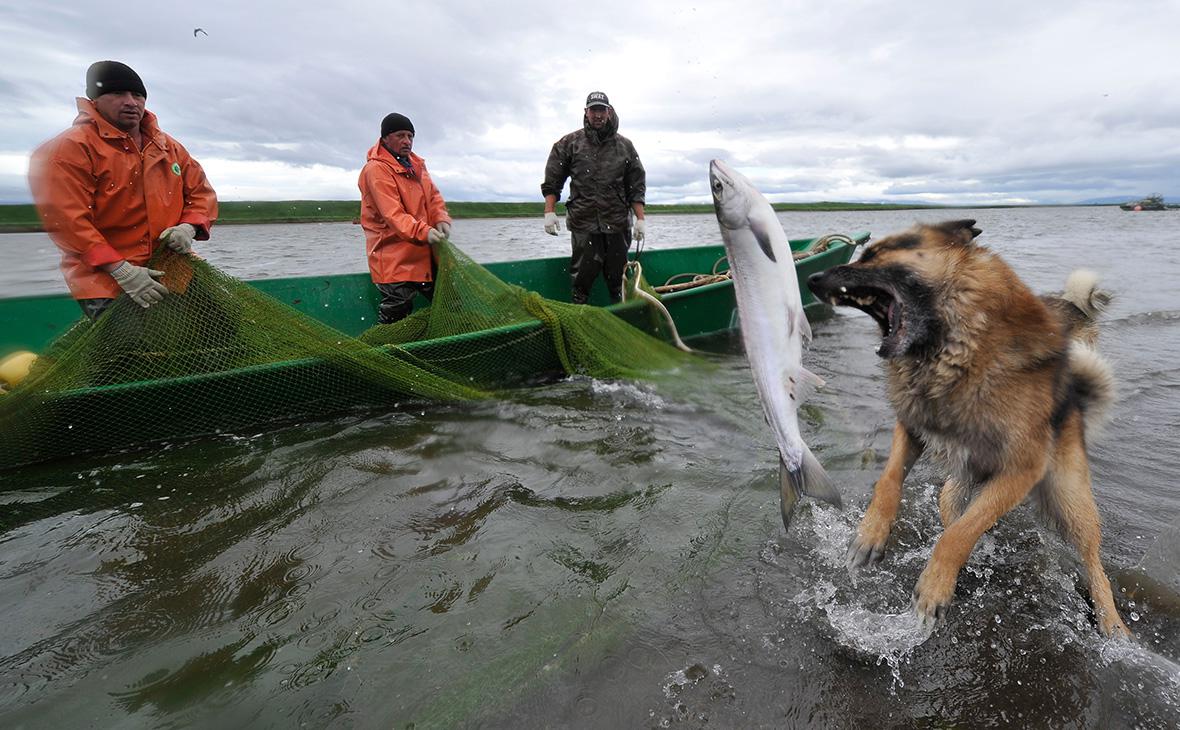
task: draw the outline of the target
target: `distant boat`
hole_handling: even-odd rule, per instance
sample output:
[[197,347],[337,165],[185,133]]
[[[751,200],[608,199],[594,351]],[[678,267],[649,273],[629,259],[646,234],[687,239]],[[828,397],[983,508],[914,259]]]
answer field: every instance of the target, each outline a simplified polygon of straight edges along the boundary
[[1159,211],[1180,208],[1180,205],[1169,205],[1165,204],[1163,196],[1159,194],[1152,194],[1139,201],[1120,204],[1120,209],[1128,211]]

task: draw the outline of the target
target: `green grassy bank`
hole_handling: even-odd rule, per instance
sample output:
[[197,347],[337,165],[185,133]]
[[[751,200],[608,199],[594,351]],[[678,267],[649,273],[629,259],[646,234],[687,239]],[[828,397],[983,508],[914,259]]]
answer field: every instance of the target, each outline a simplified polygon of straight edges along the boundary
[[[353,221],[359,217],[359,201],[225,201],[220,203],[218,225],[235,224],[341,222]],[[498,203],[453,201],[446,204],[453,218],[476,218],[541,217],[543,213],[543,202]],[[0,233],[36,231],[42,230],[41,223],[32,204],[17,204],[13,205],[0,205]],[[888,210],[929,208],[937,206],[819,202],[815,203],[777,203],[772,206],[779,211],[821,211]],[[713,213],[712,204],[672,205],[652,204],[645,209],[652,214]],[[559,205],[559,214],[565,215],[563,206]]]

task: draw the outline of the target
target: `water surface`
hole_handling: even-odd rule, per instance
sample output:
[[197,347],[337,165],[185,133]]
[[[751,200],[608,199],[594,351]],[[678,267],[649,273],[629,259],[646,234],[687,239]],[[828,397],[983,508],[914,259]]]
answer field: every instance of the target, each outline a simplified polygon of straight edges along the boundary
[[[1096,498],[1104,521],[1103,560],[1113,576],[1148,575],[1160,589],[1116,596],[1136,641],[1111,643],[1097,635],[1071,550],[1020,507],[983,538],[959,581],[949,617],[930,637],[919,632],[909,611],[909,595],[941,529],[935,499],[942,475],[923,461],[911,475],[888,556],[879,568],[850,577],[842,560],[888,450],[892,420],[876,355],[877,328],[867,316],[843,311],[818,324],[805,363],[828,381],[801,413],[803,434],[845,494],[845,512],[805,500],[788,534],[779,521],[774,447],[737,339],[699,343],[716,367],[649,383],[565,379],[492,404],[416,404],[388,413],[355,413],[319,422],[34,467],[0,474],[0,726],[5,727],[647,727],[1180,727],[1180,493],[1176,488],[1180,338],[1180,231],[1173,213],[1124,213],[1114,207],[934,211],[781,214],[792,237],[866,229],[883,236],[920,220],[976,217],[983,237],[1037,291],[1059,290],[1070,268],[1097,270],[1117,297],[1102,323],[1101,346],[1120,376],[1121,394],[1112,422],[1091,448]],[[363,245],[357,227],[344,224],[221,227],[199,250],[214,264],[244,279],[364,270]],[[456,221],[454,240],[480,261],[567,254],[568,237],[549,237],[533,220]],[[0,235],[0,291],[7,295],[62,291],[51,243],[37,234]],[[717,242],[713,216],[651,216],[650,248]]]

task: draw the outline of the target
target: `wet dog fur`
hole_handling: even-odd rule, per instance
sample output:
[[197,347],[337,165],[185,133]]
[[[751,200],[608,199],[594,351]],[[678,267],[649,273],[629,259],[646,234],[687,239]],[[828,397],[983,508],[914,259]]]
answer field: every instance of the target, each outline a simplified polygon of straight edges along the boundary
[[1106,636],[1128,636],[1099,557],[1101,535],[1086,452],[1086,439],[1099,425],[1114,398],[1114,381],[1109,366],[1096,350],[1096,316],[1108,300],[1089,271],[1072,273],[1061,296],[1036,297],[999,256],[974,242],[980,232],[971,219],[924,226],[878,240],[855,262],[813,275],[807,284],[821,301],[863,309],[880,324],[888,392],[896,417],[889,457],[847,556],[852,570],[881,559],[899,507],[903,480],[923,452],[937,457],[949,472],[938,499],[944,529],[914,589],[914,609],[928,627],[943,617],[951,601],[958,575],[980,537],[1003,515],[1028,498],[1081,556],[1099,629]]

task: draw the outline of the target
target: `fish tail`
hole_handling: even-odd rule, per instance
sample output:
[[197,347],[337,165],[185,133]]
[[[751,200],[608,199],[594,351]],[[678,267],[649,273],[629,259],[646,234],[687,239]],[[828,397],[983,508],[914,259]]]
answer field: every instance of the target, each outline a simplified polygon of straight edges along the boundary
[[802,495],[806,495],[829,503],[842,510],[842,500],[840,494],[819,462],[809,449],[804,445],[803,457],[798,468],[791,469],[780,457],[780,510],[785,529],[789,527],[792,514]]
[[820,463],[808,448],[804,446],[802,465],[802,480],[801,489],[804,494],[831,504],[839,509],[843,508],[841,495]]
[[793,512],[802,495],[802,476],[800,470],[791,470],[780,457],[779,473],[780,487],[780,511],[784,527],[788,531]]

